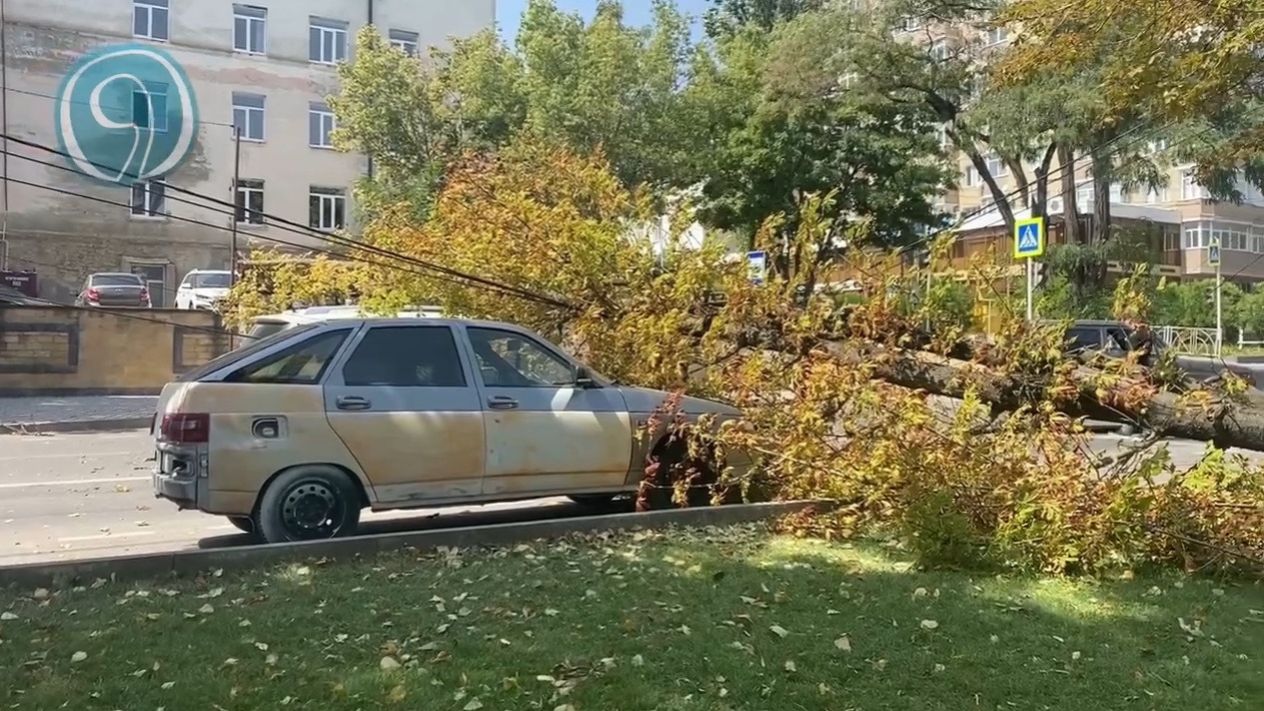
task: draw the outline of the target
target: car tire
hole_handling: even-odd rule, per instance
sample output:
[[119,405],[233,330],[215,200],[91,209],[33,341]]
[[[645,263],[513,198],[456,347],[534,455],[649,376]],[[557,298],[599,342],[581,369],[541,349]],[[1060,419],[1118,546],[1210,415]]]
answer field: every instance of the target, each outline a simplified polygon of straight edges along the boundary
[[362,501],[359,489],[346,473],[336,468],[324,466],[299,466],[281,473],[267,487],[260,498],[254,518],[259,537],[268,543],[329,539],[353,534],[359,522]]
[[228,521],[234,526],[243,532],[250,534],[254,534],[255,530],[254,520],[248,516],[227,516]]

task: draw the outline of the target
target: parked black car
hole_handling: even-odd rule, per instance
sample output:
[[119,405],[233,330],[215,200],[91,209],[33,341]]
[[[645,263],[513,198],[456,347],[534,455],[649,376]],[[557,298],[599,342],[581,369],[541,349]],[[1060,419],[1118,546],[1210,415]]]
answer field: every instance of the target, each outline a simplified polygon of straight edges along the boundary
[[50,303],[41,299],[31,297],[24,293],[16,289],[6,285],[0,284],[0,306],[12,306],[14,305],[21,306],[48,305]]
[[[1104,320],[1082,320],[1073,322],[1067,333],[1066,348],[1068,353],[1078,354],[1090,351],[1098,351],[1109,357],[1121,358],[1132,351],[1142,351],[1139,362],[1146,367],[1153,367],[1168,347],[1157,334],[1147,329],[1139,330],[1120,321]],[[1256,374],[1251,368],[1217,358],[1193,356],[1178,356],[1177,365],[1191,378],[1202,380],[1219,376],[1226,370],[1245,380],[1252,387],[1256,387]]]

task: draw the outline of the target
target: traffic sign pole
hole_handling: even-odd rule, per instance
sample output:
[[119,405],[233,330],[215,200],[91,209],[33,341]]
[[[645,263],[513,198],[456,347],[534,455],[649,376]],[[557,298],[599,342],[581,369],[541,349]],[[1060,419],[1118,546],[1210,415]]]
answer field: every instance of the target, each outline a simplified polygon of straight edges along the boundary
[[1027,320],[1034,321],[1034,295],[1035,265],[1033,260],[1043,255],[1046,247],[1046,226],[1044,218],[1036,217],[1015,222],[1014,231],[1014,258],[1026,260],[1027,298]]
[[1026,297],[1026,316],[1028,321],[1034,321],[1034,264],[1033,259],[1029,258],[1026,261],[1026,276],[1027,280]]
[[1222,276],[1220,260],[1216,260],[1216,286],[1215,297],[1216,319],[1216,338],[1215,347],[1216,357],[1220,358],[1222,354],[1223,334],[1222,311]]

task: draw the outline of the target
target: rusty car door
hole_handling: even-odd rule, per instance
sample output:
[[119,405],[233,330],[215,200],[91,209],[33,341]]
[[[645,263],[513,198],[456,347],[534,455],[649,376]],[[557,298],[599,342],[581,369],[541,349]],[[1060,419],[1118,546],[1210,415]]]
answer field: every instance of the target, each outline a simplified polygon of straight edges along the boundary
[[388,322],[364,329],[327,380],[324,395],[326,412],[331,426],[357,460],[384,506],[478,496],[481,492],[485,457],[483,409],[469,364],[462,357],[451,325]]
[[500,496],[531,495],[616,489],[624,486],[631,458],[632,440],[631,422],[622,393],[615,387],[580,388],[575,385],[576,364],[526,332],[503,328],[465,326],[482,398],[487,452],[483,494]]

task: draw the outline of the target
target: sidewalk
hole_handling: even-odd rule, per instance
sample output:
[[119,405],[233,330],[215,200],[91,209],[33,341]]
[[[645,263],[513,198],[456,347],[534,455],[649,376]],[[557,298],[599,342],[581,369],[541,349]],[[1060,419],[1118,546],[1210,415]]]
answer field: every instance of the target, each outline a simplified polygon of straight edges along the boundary
[[21,432],[86,431],[110,429],[128,429],[148,426],[157,404],[157,396],[80,396],[74,397],[44,396],[30,397],[0,398],[0,434],[16,431]]

